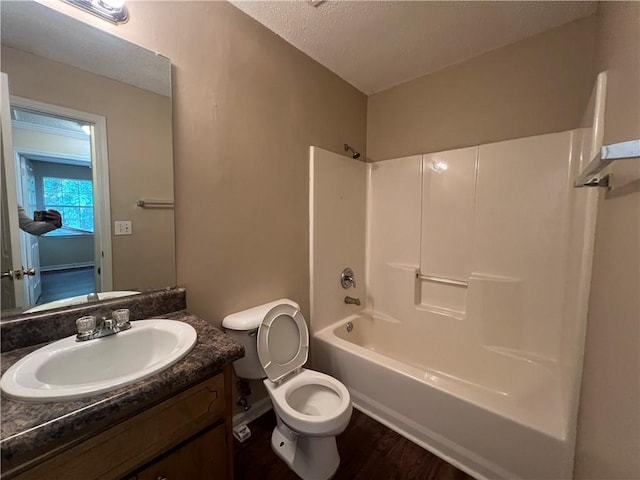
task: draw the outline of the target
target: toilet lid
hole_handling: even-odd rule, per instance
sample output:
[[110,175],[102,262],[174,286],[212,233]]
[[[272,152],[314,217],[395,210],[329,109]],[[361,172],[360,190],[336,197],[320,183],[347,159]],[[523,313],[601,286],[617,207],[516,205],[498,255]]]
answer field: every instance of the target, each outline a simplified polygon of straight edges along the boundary
[[309,339],[308,329],[302,313],[294,306],[287,304],[282,304],[273,308],[266,314],[259,327],[257,338],[257,351],[260,362],[269,379],[274,382],[279,380],[289,373],[304,365],[308,359]]

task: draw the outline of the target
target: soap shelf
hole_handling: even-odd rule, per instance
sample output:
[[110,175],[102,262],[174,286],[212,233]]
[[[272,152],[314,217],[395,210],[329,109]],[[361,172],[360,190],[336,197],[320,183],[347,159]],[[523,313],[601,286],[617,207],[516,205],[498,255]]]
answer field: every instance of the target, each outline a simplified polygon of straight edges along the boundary
[[589,163],[583,171],[578,177],[574,185],[576,187],[589,187],[593,186],[610,188],[610,174],[601,177],[597,174],[615,160],[619,160],[640,159],[640,139],[603,146],[600,151]]

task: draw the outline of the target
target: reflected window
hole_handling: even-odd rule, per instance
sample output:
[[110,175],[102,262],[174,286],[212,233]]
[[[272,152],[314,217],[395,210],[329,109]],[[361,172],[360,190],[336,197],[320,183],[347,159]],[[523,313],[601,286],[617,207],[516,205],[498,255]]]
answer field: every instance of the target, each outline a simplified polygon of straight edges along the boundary
[[63,228],[51,232],[47,235],[89,234],[94,232],[93,187],[91,180],[72,179],[51,177],[43,177],[43,197],[46,210],[52,209],[57,210],[61,213],[63,220]]

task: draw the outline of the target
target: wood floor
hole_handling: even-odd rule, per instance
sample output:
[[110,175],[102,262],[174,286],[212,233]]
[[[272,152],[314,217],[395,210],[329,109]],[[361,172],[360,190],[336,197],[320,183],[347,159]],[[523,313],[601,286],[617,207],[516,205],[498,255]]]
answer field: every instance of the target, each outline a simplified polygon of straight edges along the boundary
[[84,268],[80,268],[56,271],[42,272],[41,277],[42,292],[37,304],[42,304],[52,301],[95,292],[95,286],[94,267],[88,267]]
[[[333,479],[337,480],[355,479],[360,480],[418,480],[473,480],[471,477],[360,412],[354,409],[351,421],[345,432],[337,437],[337,444],[341,459],[341,464]],[[273,411],[270,411],[248,425],[253,435],[243,444],[234,439],[234,474],[236,480],[295,480],[299,478],[271,450],[271,434],[276,422]]]

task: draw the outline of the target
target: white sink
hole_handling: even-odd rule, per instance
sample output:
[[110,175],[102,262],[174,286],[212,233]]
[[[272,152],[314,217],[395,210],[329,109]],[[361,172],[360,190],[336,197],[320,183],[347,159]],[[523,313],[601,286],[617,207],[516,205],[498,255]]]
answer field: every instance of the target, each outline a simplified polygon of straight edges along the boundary
[[[88,296],[86,295],[81,295],[53,301],[33,307],[24,311],[25,314],[38,312],[51,309],[77,305],[88,303]],[[103,292],[97,293],[98,300],[104,300],[139,294],[142,292],[136,291],[112,291],[108,292]]]
[[195,329],[187,323],[164,319],[133,321],[130,329],[111,336],[76,343],[75,335],[52,343],[29,354],[9,368],[0,381],[0,387],[3,393],[13,399],[27,401],[55,401],[77,399],[106,392],[133,383],[163,370],[181,359],[193,348],[197,337]]

